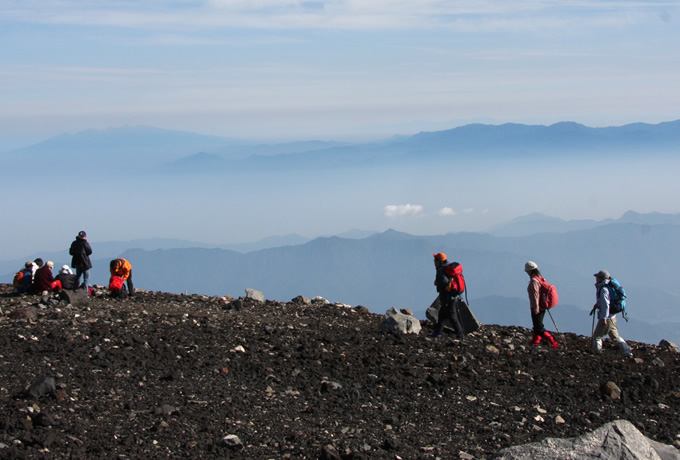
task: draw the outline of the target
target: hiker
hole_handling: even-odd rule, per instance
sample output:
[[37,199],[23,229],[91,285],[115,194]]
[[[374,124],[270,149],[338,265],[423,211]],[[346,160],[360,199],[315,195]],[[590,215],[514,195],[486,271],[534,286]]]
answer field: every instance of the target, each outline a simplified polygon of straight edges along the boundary
[[[128,295],[132,296],[134,293],[134,291],[131,273],[132,268],[130,263],[126,259],[122,258],[111,260],[110,265],[110,272],[112,278],[116,276],[121,277],[123,282],[126,282],[127,284]],[[110,280],[110,286],[112,284]]]
[[32,289],[34,268],[34,262],[29,260],[25,263],[23,268],[15,274],[13,281],[13,292],[18,294],[29,293]]
[[83,288],[86,295],[89,295],[89,271],[92,267],[92,265],[89,257],[92,253],[91,247],[87,239],[86,231],[80,231],[72,243],[70,247],[69,253],[72,257],[71,265],[76,271],[76,285],[79,285],[81,276],[83,277]]
[[542,276],[536,263],[532,261],[525,262],[525,272],[529,275],[530,279],[527,289],[530,303],[530,307],[533,330],[533,335],[529,345],[538,345],[544,337],[553,348],[558,348],[559,344],[551,334],[545,330],[544,323],[544,317],[547,309],[540,307],[541,283]]
[[55,291],[61,290],[61,283],[55,280],[51,271],[54,265],[53,261],[49,261],[37,270],[34,278],[33,291],[38,294],[45,291]]
[[622,354],[626,357],[632,357],[632,351],[630,347],[619,334],[617,326],[616,313],[612,314],[610,311],[610,306],[611,294],[608,286],[612,278],[607,270],[601,270],[595,274],[596,282],[596,302],[590,314],[594,315],[597,310],[598,321],[593,333],[593,347],[596,353],[602,354],[602,339],[607,334],[617,345]]
[[448,291],[447,288],[450,284],[451,280],[446,273],[446,267],[449,265],[446,254],[440,252],[433,254],[436,273],[434,284],[439,295],[440,308],[439,308],[437,321],[432,334],[432,337],[438,338],[442,336],[444,322],[449,319],[453,325],[457,336],[460,339],[464,338],[464,331],[455,300],[459,293]]
[[61,269],[55,279],[61,282],[62,288],[64,290],[76,290],[78,287],[77,277],[76,276],[68,265],[63,265]]

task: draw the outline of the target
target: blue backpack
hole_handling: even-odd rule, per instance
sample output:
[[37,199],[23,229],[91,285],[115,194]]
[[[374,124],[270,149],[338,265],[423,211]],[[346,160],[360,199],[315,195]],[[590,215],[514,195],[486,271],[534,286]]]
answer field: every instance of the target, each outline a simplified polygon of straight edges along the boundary
[[606,285],[609,291],[610,297],[610,315],[621,313],[622,316],[627,322],[628,320],[626,313],[626,301],[625,303],[626,296],[625,289],[621,285],[619,281],[615,279],[611,279],[609,283]]

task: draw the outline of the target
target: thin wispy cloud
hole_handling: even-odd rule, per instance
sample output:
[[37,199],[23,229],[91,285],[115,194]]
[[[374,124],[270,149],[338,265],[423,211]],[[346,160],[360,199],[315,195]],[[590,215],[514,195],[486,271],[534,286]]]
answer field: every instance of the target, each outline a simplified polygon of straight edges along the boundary
[[640,2],[600,1],[596,2],[536,0],[511,2],[489,1],[391,0],[327,0],[319,1],[253,0],[218,0],[174,2],[152,1],[138,2],[42,1],[28,0],[0,5],[0,9],[5,21],[51,24],[159,29],[166,28],[182,29],[235,27],[239,28],[302,29],[378,30],[433,27],[452,28],[459,33],[475,33],[504,30],[508,31],[524,29],[530,24],[534,29],[553,30],[556,25],[570,23],[574,26],[616,25],[653,20],[672,23],[672,15],[666,9],[678,9],[678,2]]
[[384,213],[385,216],[391,218],[420,214],[423,210],[423,206],[410,204],[403,205],[389,205],[385,206]]

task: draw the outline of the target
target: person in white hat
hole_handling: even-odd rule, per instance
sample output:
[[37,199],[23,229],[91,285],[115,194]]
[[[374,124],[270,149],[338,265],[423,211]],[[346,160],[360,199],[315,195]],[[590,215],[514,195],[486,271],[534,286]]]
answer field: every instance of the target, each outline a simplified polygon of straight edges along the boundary
[[540,308],[540,295],[542,275],[538,269],[538,265],[532,261],[527,261],[524,268],[525,272],[529,275],[530,281],[527,288],[530,304],[531,315],[533,330],[533,335],[529,345],[538,345],[544,337],[553,348],[558,348],[559,344],[549,332],[545,330],[544,323],[545,309]]
[[610,309],[610,291],[607,285],[610,283],[611,277],[607,270],[602,270],[594,274],[596,281],[596,303],[591,311],[591,315],[597,311],[598,317],[598,322],[593,333],[593,347],[596,353],[602,354],[602,339],[607,334],[617,345],[622,354],[626,357],[632,357],[632,351],[630,347],[620,335],[617,327],[615,314],[611,314]]

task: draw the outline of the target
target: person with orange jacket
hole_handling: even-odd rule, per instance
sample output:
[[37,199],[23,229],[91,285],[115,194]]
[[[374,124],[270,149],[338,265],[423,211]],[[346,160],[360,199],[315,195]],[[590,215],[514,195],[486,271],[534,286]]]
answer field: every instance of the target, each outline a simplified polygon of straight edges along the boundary
[[131,273],[132,269],[130,262],[123,258],[119,258],[111,261],[110,264],[110,272],[112,277],[117,276],[121,277],[123,281],[127,283],[128,295],[132,296],[134,294],[134,290]]

